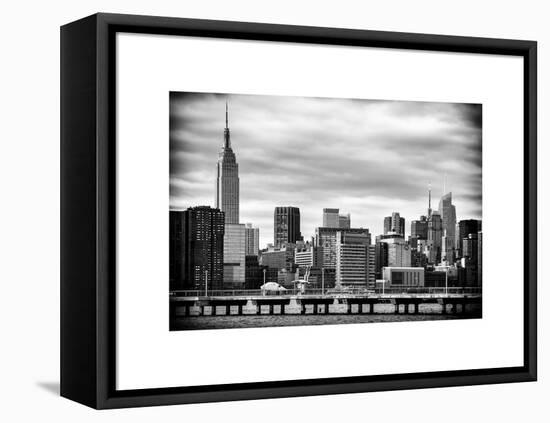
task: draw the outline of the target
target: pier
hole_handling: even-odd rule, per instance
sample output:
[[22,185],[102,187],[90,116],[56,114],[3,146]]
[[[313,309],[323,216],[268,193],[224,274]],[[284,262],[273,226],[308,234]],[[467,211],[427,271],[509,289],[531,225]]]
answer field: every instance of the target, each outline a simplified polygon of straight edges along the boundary
[[[252,291],[237,292],[233,291],[219,292],[212,292],[212,295],[200,295],[195,291],[181,291],[171,293],[170,300],[170,312],[172,317],[215,316],[274,315],[349,314],[420,314],[424,313],[455,314],[466,314],[471,307],[480,307],[482,299],[481,293],[472,292],[450,293],[433,292],[405,293],[302,293],[293,292],[276,295],[265,295],[260,292]],[[380,311],[380,305],[385,305],[384,311]]]

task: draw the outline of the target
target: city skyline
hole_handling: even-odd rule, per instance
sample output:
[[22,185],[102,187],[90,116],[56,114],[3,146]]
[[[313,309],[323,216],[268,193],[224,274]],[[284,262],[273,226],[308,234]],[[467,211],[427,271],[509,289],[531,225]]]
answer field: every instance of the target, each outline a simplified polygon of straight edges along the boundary
[[[453,202],[458,210],[457,219],[481,219],[481,106],[459,104],[237,95],[226,95],[191,93],[171,93],[170,138],[170,210],[179,210],[199,205],[215,206],[216,158],[223,143],[225,106],[227,100],[231,117],[231,141],[240,169],[240,223],[251,223],[260,229],[260,249],[273,242],[273,212],[277,206],[291,206],[300,208],[302,234],[306,240],[314,235],[316,227],[323,226],[323,208],[339,208],[341,213],[351,215],[352,226],[367,228],[375,235],[382,234],[385,216],[397,211],[406,219],[405,234],[410,235],[410,222],[428,213],[428,182],[432,184],[432,208],[445,193],[437,189],[437,177],[453,194]],[[344,122],[350,130],[335,132]],[[374,157],[381,157],[380,163],[373,164]],[[284,127],[285,117],[293,123]],[[424,165],[417,166],[418,156]],[[407,127],[414,130],[410,133],[404,132]],[[304,148],[309,143],[316,148]],[[325,143],[318,141],[331,138]]]

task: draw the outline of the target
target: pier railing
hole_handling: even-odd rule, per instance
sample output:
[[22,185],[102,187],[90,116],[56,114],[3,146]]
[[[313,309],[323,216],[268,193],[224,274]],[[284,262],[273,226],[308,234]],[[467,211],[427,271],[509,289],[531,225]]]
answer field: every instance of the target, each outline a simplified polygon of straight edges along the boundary
[[354,288],[336,289],[338,288],[322,289],[313,288],[303,291],[296,289],[289,289],[278,291],[263,291],[259,289],[248,290],[244,289],[212,290],[204,291],[206,290],[176,290],[170,291],[170,296],[179,297],[222,297],[226,296],[237,297],[251,297],[265,295],[290,296],[320,296],[361,295],[414,295],[418,294],[435,295],[441,295],[445,294],[454,295],[477,295],[481,294],[481,287],[430,287],[400,288],[392,287],[394,288],[376,289]]

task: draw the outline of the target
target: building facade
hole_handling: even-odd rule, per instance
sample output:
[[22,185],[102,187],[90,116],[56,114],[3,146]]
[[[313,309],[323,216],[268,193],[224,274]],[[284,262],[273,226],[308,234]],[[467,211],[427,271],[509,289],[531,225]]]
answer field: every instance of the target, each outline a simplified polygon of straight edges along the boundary
[[388,245],[388,267],[411,267],[411,253],[410,246],[405,243],[392,243]]
[[245,283],[246,249],[246,233],[244,224],[230,224],[226,223],[223,245],[224,256],[223,259],[223,285],[225,289],[236,289],[243,288]]
[[425,283],[424,276],[424,269],[416,267],[383,267],[383,278],[386,282],[386,287],[395,288],[404,287],[402,288],[417,287],[423,287]]
[[374,268],[369,268],[369,264],[372,262],[369,258],[370,236],[369,232],[357,233],[342,231],[338,231],[336,235],[336,286],[350,286],[367,288],[370,280],[369,276],[373,276],[374,272]]
[[417,237],[415,238],[426,240],[428,235],[428,222],[426,216],[420,216],[420,219],[411,221],[411,237]]
[[433,211],[428,219],[428,240],[430,244],[430,248],[432,252],[428,258],[431,264],[436,264],[441,261],[442,239],[442,221],[441,216],[439,212]]
[[226,102],[226,126],[224,130],[224,139],[222,148],[219,154],[217,165],[216,192],[216,207],[225,213],[225,222],[231,224],[239,224],[239,178],[238,165],[236,161],[236,157],[231,146],[230,131],[228,125],[228,111]]
[[324,208],[323,211],[323,227],[334,228],[338,228],[339,226],[339,209],[337,208]]
[[351,228],[351,217],[349,213],[345,215],[341,214],[339,216],[339,228],[342,229],[347,229]]
[[456,246],[456,252],[457,258],[461,258],[464,256],[463,249],[463,243],[465,238],[468,238],[469,234],[477,233],[482,230],[482,224],[481,220],[471,219],[466,219],[458,222],[455,236],[456,236],[455,244]]
[[[442,230],[444,235],[454,244],[455,233],[456,225],[456,209],[452,202],[452,191],[442,196],[439,203],[439,212],[441,216],[442,222]],[[451,246],[454,248],[454,245]]]
[[170,211],[170,250],[169,254],[170,268],[170,289],[182,289],[201,290],[205,289],[207,284],[209,289],[221,289],[223,284],[224,238],[224,213],[218,209],[211,208],[207,206],[192,207],[184,211]]
[[384,234],[393,233],[398,234],[404,237],[405,235],[405,219],[397,212],[393,212],[392,215],[384,218]]
[[258,256],[259,252],[259,228],[253,227],[251,223],[247,223],[245,226],[245,249],[247,257],[253,255]]
[[302,239],[300,228],[300,208],[287,206],[288,207],[276,207],[274,211],[274,243],[275,247],[281,247],[288,243],[295,243]]
[[358,228],[353,228],[345,229],[321,227],[316,229],[315,240],[315,246],[322,248],[323,267],[327,269],[336,269],[336,264],[337,232],[342,231],[346,233],[368,234],[369,238],[369,245],[370,243],[370,233],[368,229]]

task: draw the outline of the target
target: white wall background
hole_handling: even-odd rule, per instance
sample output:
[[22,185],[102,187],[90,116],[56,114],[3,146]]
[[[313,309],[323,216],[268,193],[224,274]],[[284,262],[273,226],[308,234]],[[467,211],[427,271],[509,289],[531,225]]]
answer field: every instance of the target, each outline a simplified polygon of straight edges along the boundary
[[[178,2],[160,0],[86,1],[77,2],[61,1],[42,2],[20,1],[2,6],[0,84],[0,287],[0,419],[7,421],[59,420],[76,421],[206,421],[250,421],[275,422],[301,420],[324,422],[360,420],[465,422],[470,421],[546,421],[550,415],[547,402],[550,371],[545,361],[549,317],[545,269],[539,265],[539,382],[531,383],[330,396],[96,412],[57,396],[59,377],[59,102],[59,26],[97,11],[356,28],[509,38],[532,39],[539,41],[539,216],[550,214],[550,191],[545,188],[545,182],[550,176],[550,167],[544,164],[550,157],[550,146],[542,141],[549,137],[550,125],[544,118],[550,114],[550,32],[547,7],[543,1],[477,1],[445,2],[428,0],[383,2],[379,1],[313,1],[283,0],[264,2],[242,0]],[[548,249],[541,241],[549,238],[550,226],[539,220],[539,262],[543,262]]]

